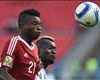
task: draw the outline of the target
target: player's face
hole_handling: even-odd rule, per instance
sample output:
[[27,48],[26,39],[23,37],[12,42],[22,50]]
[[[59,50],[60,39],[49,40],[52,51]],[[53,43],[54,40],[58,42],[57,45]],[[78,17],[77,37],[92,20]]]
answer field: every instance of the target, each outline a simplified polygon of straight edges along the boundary
[[28,38],[34,39],[33,40],[38,38],[41,32],[41,23],[40,18],[35,16],[29,16],[31,15],[27,16],[22,28],[24,28],[22,30],[24,35],[28,36]]
[[54,63],[56,51],[56,47],[55,43],[49,40],[47,40],[47,42],[43,48],[42,52],[44,52],[42,56],[43,56],[44,60],[47,64],[51,64]]

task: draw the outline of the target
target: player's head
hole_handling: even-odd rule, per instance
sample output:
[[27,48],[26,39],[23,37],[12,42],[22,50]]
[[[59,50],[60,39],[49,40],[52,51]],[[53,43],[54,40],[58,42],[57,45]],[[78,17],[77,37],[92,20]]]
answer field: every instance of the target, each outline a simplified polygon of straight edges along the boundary
[[18,23],[20,31],[20,33],[26,36],[28,36],[28,38],[30,38],[34,39],[32,40],[37,39],[41,32],[41,25],[40,14],[38,10],[34,9],[27,9],[23,11],[19,14]]
[[39,39],[36,43],[37,47],[38,45],[39,52],[39,56],[43,63],[43,64],[47,64],[48,65],[54,63],[56,51],[56,45],[54,41],[54,38],[53,38],[49,36],[43,36],[40,38]]

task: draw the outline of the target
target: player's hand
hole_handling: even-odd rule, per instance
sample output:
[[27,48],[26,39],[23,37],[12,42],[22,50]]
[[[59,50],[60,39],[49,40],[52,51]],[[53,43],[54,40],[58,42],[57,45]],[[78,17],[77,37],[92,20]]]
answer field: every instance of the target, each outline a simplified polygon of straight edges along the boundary
[[0,80],[6,80],[1,76],[0,76]]
[[8,73],[9,69],[10,68],[2,66],[0,69],[0,80],[16,80]]

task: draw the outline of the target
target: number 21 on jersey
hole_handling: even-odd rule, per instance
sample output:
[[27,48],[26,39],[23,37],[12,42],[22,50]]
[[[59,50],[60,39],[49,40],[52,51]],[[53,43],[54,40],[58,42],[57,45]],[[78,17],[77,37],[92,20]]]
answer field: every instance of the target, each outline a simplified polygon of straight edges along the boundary
[[[28,72],[32,74],[33,72],[35,72],[35,68],[36,68],[36,63],[31,61],[29,63],[30,65],[28,69]],[[34,68],[33,67],[34,67]],[[32,68],[33,68],[33,69]]]

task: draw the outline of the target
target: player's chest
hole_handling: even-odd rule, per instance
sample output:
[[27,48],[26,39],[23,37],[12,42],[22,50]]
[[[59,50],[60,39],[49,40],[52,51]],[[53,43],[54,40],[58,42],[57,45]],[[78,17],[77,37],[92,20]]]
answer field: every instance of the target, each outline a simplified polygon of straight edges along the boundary
[[26,47],[27,48],[20,47],[18,52],[18,56],[17,57],[19,58],[16,58],[20,60],[17,60],[21,63],[28,64],[30,61],[35,62],[37,61],[37,55],[35,54],[37,54],[34,49],[32,50],[31,50]]

